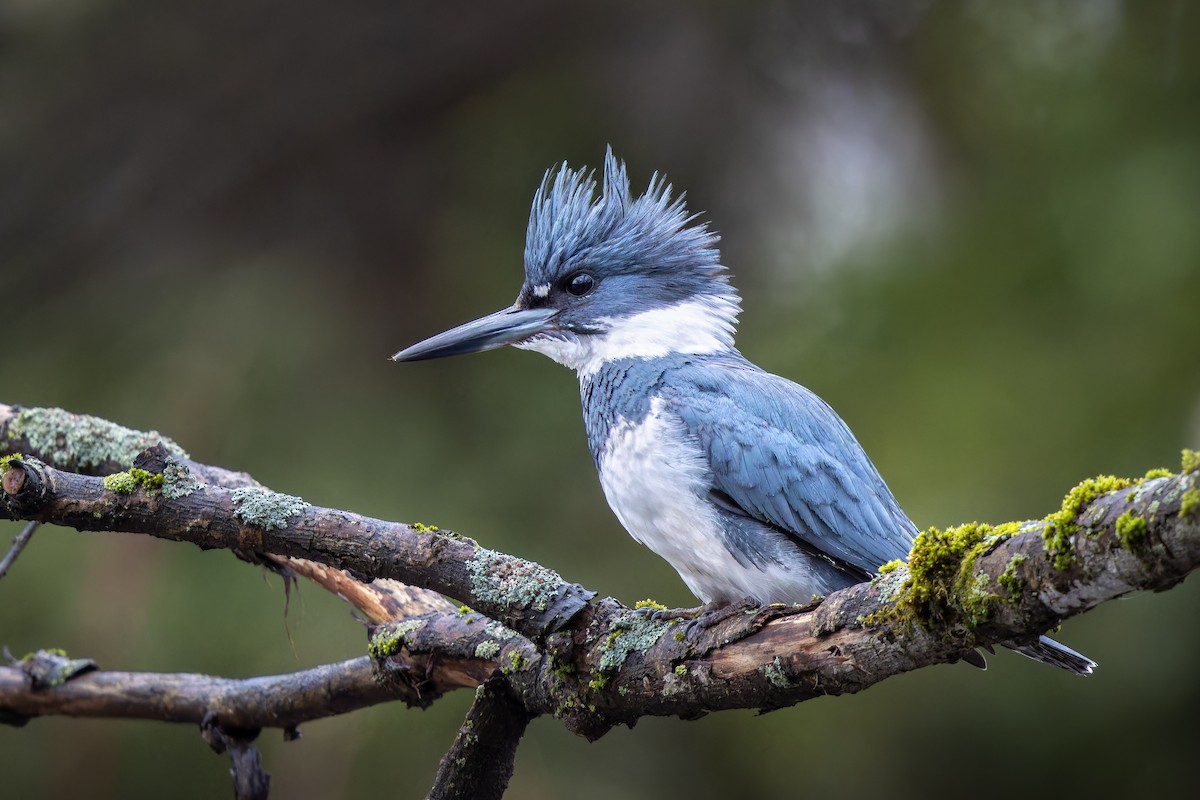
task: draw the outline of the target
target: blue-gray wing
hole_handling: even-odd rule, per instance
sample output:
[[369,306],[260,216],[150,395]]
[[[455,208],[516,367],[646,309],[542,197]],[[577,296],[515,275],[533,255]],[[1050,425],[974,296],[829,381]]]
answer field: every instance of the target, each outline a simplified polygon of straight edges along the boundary
[[835,559],[872,573],[889,560],[907,558],[916,530],[845,423],[824,401],[802,386],[759,369],[746,361],[699,361],[680,369],[669,384],[661,387],[663,400],[700,444],[710,463],[714,489],[730,498],[746,514],[787,533]]

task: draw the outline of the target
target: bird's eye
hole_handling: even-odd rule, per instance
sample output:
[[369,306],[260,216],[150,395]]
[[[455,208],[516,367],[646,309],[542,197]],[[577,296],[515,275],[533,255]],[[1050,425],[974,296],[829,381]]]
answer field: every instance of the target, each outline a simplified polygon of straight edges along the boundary
[[580,272],[571,277],[567,282],[565,287],[567,292],[576,297],[581,297],[592,291],[596,283],[595,279],[589,274],[585,272]]

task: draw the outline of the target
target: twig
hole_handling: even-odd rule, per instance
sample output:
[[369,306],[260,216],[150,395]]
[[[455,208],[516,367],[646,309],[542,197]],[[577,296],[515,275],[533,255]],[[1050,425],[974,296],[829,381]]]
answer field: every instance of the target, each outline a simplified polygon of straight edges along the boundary
[[273,726],[291,732],[302,723],[396,700],[417,700],[414,694],[401,684],[382,684],[376,680],[370,658],[363,657],[288,674],[237,679],[182,673],[151,673],[93,670],[48,685],[36,686],[30,671],[33,658],[0,668],[0,709],[24,719],[50,714],[77,717],[130,718],[199,724],[213,713],[225,729],[250,730]]
[[0,578],[4,577],[23,550],[28,544],[40,524],[38,521],[30,521],[14,539],[10,548],[0,563]]
[[514,768],[516,750],[527,726],[534,716],[512,697],[510,688],[504,678],[492,677],[477,688],[474,700],[450,750],[442,757],[428,800],[500,800],[506,790]]
[[217,754],[228,753],[231,764],[230,772],[234,783],[236,800],[266,800],[269,795],[271,776],[263,770],[259,751],[251,744],[259,734],[259,730],[245,731],[233,731],[220,726],[215,714],[209,713],[201,723],[201,736]]

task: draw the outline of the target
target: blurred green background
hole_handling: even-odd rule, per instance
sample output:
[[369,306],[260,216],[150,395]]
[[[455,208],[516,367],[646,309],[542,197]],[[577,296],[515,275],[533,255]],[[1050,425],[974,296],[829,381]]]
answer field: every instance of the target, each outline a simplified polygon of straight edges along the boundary
[[[596,165],[611,142],[639,185],[663,170],[724,236],[724,255],[746,300],[739,346],[755,362],[813,387],[846,418],[919,526],[1042,517],[1079,478],[1177,465],[1180,448],[1200,445],[1200,14],[1181,2],[622,2],[574,7],[546,0],[498,4],[223,0],[191,5],[134,0],[17,0],[0,5],[0,296],[5,310],[0,402],[61,406],[172,435],[200,461],[248,471],[270,486],[319,504],[454,529],[625,601],[693,602],[673,571],[622,532],[605,505],[585,445],[574,378],[549,360],[516,350],[401,367],[384,359],[404,344],[511,302],[519,286],[527,205],[544,169],[562,160]],[[1059,638],[1101,662],[1096,676],[1083,681],[1001,652],[986,673],[951,665],[893,679],[860,696],[821,700],[767,715],[724,713],[693,722],[651,719],[588,745],[548,718],[535,722],[519,752],[511,798],[943,795],[1167,796],[1189,792],[1196,774],[1200,593],[1194,579],[1163,595],[1130,597],[1065,624]],[[364,653],[365,635],[343,604],[308,585],[285,619],[280,585],[227,555],[140,537],[45,529],[0,586],[0,641],[16,653],[55,645],[111,668],[249,675],[293,670]],[[0,769],[5,797],[229,797],[227,768],[190,727],[145,722],[39,719],[22,729],[0,728]],[[422,797],[470,699],[462,692],[421,713],[393,705],[307,725],[297,743],[268,730],[260,740],[277,797]],[[2,545],[18,530],[0,523]]]

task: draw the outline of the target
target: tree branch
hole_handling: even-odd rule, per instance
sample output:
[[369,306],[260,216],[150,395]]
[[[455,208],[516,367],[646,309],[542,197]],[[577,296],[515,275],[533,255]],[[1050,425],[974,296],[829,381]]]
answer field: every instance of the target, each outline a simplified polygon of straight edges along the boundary
[[[611,599],[592,601],[589,592],[539,565],[486,549],[456,534],[316,507],[263,489],[199,484],[186,464],[170,456],[159,472],[126,473],[106,481],[57,469],[30,458],[7,461],[0,517],[43,521],[82,529],[139,532],[175,540],[303,560],[307,575],[346,597],[374,578],[396,579],[442,593],[468,604],[494,621],[439,599],[398,621],[394,615],[411,601],[356,601],[373,624],[371,649],[381,693],[424,706],[448,689],[495,682],[485,695],[517,701],[524,715],[554,714],[573,732],[592,738],[647,715],[695,716],[730,708],[779,708],[820,695],[856,692],[895,674],[960,659],[975,647],[1034,638],[1066,618],[1133,591],[1171,587],[1200,565],[1200,482],[1195,455],[1186,452],[1182,475],[1150,475],[1138,482],[1105,478],[1082,483],[1047,520],[992,527],[976,525],[921,534],[907,566],[899,565],[873,581],[844,589],[809,607],[772,606],[683,619],[630,610]],[[71,713],[67,695],[45,694],[39,707],[25,684],[0,695],[0,707],[19,714]],[[480,775],[464,740],[443,764],[444,788],[459,775]],[[496,758],[525,726],[515,718],[496,724],[510,733],[487,743]],[[323,575],[318,562],[348,572]],[[100,672],[67,683],[100,682]],[[165,709],[154,709],[156,718],[173,719]],[[292,693],[285,681],[271,691]],[[5,439],[0,405],[0,448]]]
[[416,702],[420,699],[405,684],[376,682],[371,660],[367,656],[287,674],[239,679],[220,678],[203,675],[129,672],[93,670],[66,675],[53,682],[36,678],[63,656],[41,650],[13,664],[0,667],[0,708],[18,720],[49,714],[76,717],[132,718],[198,724],[215,715],[215,723],[228,730],[256,730],[272,726],[292,732],[302,723],[394,700]]
[[[188,464],[171,456],[164,461],[160,491],[145,491],[134,474],[120,485],[109,476],[105,481],[35,463],[12,462],[28,476],[15,491],[5,491],[8,517],[50,521],[80,530],[140,532],[209,547],[314,560],[345,570],[363,582],[385,577],[446,594],[538,641],[559,628],[586,607],[595,593],[563,580],[558,574],[537,564],[483,548],[474,541],[451,533],[370,518],[348,512],[314,507],[297,498],[253,486],[230,489],[200,481],[198,475],[210,474],[210,467],[193,472]],[[4,422],[4,407],[0,407],[0,437],[9,453],[29,438],[28,430],[40,416],[27,408]],[[54,452],[59,461],[73,465],[81,458]],[[87,464],[97,463],[99,456],[90,456]],[[65,424],[56,414],[53,425]]]
[[441,759],[433,787],[428,796],[428,800],[499,800],[504,794],[513,770],[517,747],[528,724],[535,716],[526,709],[518,698],[512,697],[506,680],[493,676],[478,687],[475,698],[450,750]]
[[21,553],[29,543],[40,524],[39,522],[33,521],[28,523],[14,539],[10,549],[0,561],[0,579],[6,575]]

